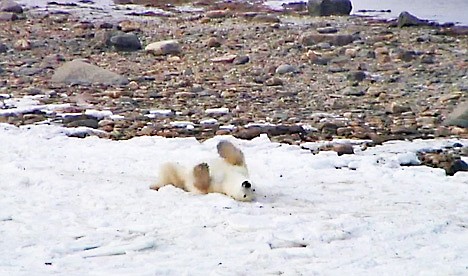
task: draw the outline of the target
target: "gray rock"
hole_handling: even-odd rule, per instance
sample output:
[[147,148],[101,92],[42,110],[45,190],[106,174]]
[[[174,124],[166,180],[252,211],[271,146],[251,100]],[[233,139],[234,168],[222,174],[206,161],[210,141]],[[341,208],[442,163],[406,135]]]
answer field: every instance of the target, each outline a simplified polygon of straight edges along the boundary
[[411,14],[405,11],[399,14],[397,25],[399,28],[407,26],[415,26],[426,25],[429,23],[425,20],[422,20]]
[[358,36],[346,34],[331,34],[309,33],[303,33],[299,38],[299,42],[303,44],[305,46],[310,46],[315,45],[321,43],[328,43],[332,45],[341,46],[343,46],[351,43],[359,38]]
[[316,29],[318,33],[326,34],[337,33],[338,31],[338,29],[334,27],[324,27],[322,28],[318,28]]
[[349,15],[352,9],[352,5],[350,0],[309,0],[307,6],[309,15],[316,16],[344,15]]
[[96,119],[82,119],[74,121],[73,121],[67,124],[68,127],[87,127],[91,128],[96,129],[99,127],[98,120]]
[[23,8],[19,4],[14,1],[10,0],[1,0],[0,3],[0,11],[7,12],[17,13],[21,13],[23,12]]
[[124,85],[128,83],[128,79],[120,75],[105,69],[99,67],[95,65],[90,64],[78,59],[72,60],[74,61],[67,62],[56,70],[51,80],[54,82],[69,84],[95,84],[118,85]]
[[354,82],[359,82],[363,81],[366,77],[366,76],[365,72],[361,71],[353,71],[348,74],[347,79]]
[[0,12],[0,22],[3,21],[11,21],[18,20],[18,16],[14,13],[10,12]]
[[166,41],[161,41],[152,43],[148,45],[145,47],[145,51],[146,51],[155,55],[179,54],[181,51],[181,47],[178,41],[176,40],[164,40]]
[[465,128],[468,128],[468,100],[457,105],[455,109],[449,114],[443,124],[449,126],[457,126]]
[[134,51],[139,50],[142,48],[141,43],[137,35],[136,35],[132,33],[125,33],[123,34],[119,34],[115,35],[110,38],[110,44],[115,47],[116,50],[121,51]]
[[277,73],[275,74],[280,74],[293,73],[297,72],[297,68],[291,65],[288,64],[285,64],[278,66],[275,71]]
[[6,53],[8,50],[8,48],[5,44],[1,43],[0,44],[0,53]]
[[353,87],[347,87],[343,90],[343,94],[349,96],[361,96],[365,95],[365,92],[361,89],[360,89]]
[[236,65],[240,65],[248,63],[250,60],[249,56],[243,55],[242,56],[238,56],[233,60],[233,64]]

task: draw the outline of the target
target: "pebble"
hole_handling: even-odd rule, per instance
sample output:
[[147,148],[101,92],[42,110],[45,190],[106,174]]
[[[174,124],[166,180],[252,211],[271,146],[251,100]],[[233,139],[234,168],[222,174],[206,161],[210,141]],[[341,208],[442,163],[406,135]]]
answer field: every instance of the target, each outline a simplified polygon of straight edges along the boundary
[[112,36],[109,40],[111,45],[114,46],[115,49],[119,51],[134,51],[139,50],[142,48],[141,43],[137,35],[136,35],[132,33],[126,33],[124,34],[120,34]]

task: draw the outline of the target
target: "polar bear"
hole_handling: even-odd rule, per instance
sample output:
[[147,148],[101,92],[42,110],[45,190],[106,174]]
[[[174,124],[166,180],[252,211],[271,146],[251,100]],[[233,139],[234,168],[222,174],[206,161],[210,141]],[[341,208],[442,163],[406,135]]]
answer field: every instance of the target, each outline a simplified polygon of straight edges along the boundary
[[253,201],[255,190],[252,185],[250,179],[244,156],[241,150],[234,146],[231,142],[225,141],[220,141],[217,146],[219,157],[209,161],[197,165],[192,168],[188,168],[176,163],[166,163],[161,166],[159,174],[158,181],[149,188],[156,190],[166,185],[173,185],[189,192],[193,192],[198,194],[215,193],[220,193],[225,194],[239,201]]

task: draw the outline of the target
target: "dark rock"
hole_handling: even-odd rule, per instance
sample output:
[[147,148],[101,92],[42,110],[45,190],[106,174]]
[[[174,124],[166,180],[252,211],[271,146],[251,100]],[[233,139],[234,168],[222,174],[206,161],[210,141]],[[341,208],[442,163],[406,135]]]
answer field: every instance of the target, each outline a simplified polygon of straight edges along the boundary
[[251,127],[247,128],[242,128],[237,130],[233,135],[235,137],[241,139],[245,139],[250,140],[257,137],[261,134],[265,132],[261,127]]
[[462,160],[460,159],[455,159],[446,170],[446,174],[451,176],[460,171],[468,171],[468,164]]
[[94,84],[117,85],[124,85],[128,83],[128,79],[118,74],[91,64],[90,64],[78,59],[74,60],[66,63],[57,69],[52,77],[52,82],[55,82],[69,84]]
[[116,50],[121,51],[134,51],[138,50],[142,48],[141,43],[137,35],[136,35],[132,33],[124,33],[126,34],[121,34],[115,35],[110,38],[110,42],[112,46],[114,46]]
[[5,44],[1,43],[0,44],[0,53],[6,53],[8,50],[8,48]]
[[309,0],[307,6],[309,15],[314,16],[320,16],[341,15],[349,15],[352,9],[352,5],[350,0]]
[[286,135],[295,134],[305,134],[305,131],[302,126],[296,125],[279,125],[275,126],[267,127],[266,130],[267,134],[271,137],[272,136]]
[[329,122],[325,122],[319,126],[319,130],[323,133],[325,134],[336,135],[337,133],[338,125]]
[[3,0],[1,1],[0,2],[0,11],[7,12],[17,13],[21,13],[23,12],[23,8],[19,4],[14,1],[10,0]]
[[15,75],[20,76],[32,76],[40,73],[44,70],[42,68],[24,67],[25,68],[21,68],[15,72]]
[[465,128],[468,128],[468,101],[464,101],[466,102],[459,103],[453,111],[448,115],[446,119],[443,123],[443,125],[450,126],[457,126]]
[[411,14],[405,11],[405,12],[400,13],[399,17],[398,18],[397,26],[400,28],[408,26],[415,26],[428,25],[428,23],[426,20],[422,20]]
[[91,128],[96,129],[99,127],[98,120],[96,119],[83,119],[79,120],[73,121],[67,124],[68,127],[87,127]]
[[364,96],[365,94],[365,92],[361,89],[360,89],[353,87],[347,87],[343,90],[343,94],[347,96]]
[[350,72],[347,77],[348,80],[354,82],[359,82],[363,81],[366,77],[366,76],[365,72],[361,71],[353,71],[355,72]]
[[236,56],[236,58],[234,58],[233,63],[235,65],[240,65],[248,63],[250,60],[249,56],[243,55],[239,56]]

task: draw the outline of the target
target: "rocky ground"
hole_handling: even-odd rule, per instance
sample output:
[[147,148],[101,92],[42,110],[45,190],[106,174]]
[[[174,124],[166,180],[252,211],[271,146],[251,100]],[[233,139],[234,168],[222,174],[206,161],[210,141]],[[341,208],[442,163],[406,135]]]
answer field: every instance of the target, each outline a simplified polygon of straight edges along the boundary
[[[468,97],[468,37],[465,29],[437,26],[397,27],[397,23],[362,17],[310,17],[301,12],[269,12],[263,8],[251,9],[234,5],[222,10],[206,4],[203,11],[176,12],[172,6],[167,13],[145,13],[119,20],[109,19],[85,20],[68,12],[39,13],[32,10],[16,13],[2,12],[0,33],[0,107],[3,111],[0,121],[16,125],[39,124],[59,124],[70,127],[85,126],[100,130],[99,135],[113,139],[125,139],[142,135],[158,135],[168,137],[194,136],[202,140],[223,133],[247,139],[266,133],[275,141],[297,144],[301,142],[335,138],[371,139],[375,144],[391,139],[447,137],[468,137],[465,102]],[[118,74],[127,81],[107,85],[104,79],[87,83],[53,79],[64,63],[75,59],[83,59],[87,62]],[[52,111],[37,109],[20,112],[7,112],[15,106],[14,98],[32,98],[44,105],[56,105]],[[176,39],[177,46],[159,52],[144,50],[150,43]],[[447,122],[448,115],[458,106],[463,117]]]

